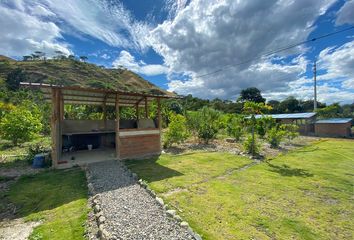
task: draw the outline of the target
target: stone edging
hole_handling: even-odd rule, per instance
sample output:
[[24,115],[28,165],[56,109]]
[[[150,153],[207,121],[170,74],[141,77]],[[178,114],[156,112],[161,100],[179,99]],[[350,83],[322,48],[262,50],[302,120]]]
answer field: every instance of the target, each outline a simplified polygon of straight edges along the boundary
[[[93,208],[94,214],[98,228],[97,237],[102,240],[108,240],[112,239],[110,234],[105,227],[105,223],[106,219],[103,215],[102,208],[101,210],[100,194],[96,194],[95,190],[92,183],[92,176],[88,168],[85,168],[86,176],[88,184],[88,189],[91,201],[91,207]],[[188,230],[189,233],[197,240],[202,240],[202,237],[191,228],[188,223],[181,218],[177,213],[176,215],[176,210],[169,209],[168,205],[164,203],[163,199],[156,196],[155,190],[150,189],[146,183],[141,179],[138,180],[138,174],[134,173],[122,163],[121,167],[122,166],[125,171],[129,173],[129,174],[140,186],[146,190],[149,195],[153,197],[171,219],[173,219],[182,227]]]
[[188,230],[189,233],[197,240],[202,240],[202,237],[197,233],[189,226],[188,222],[184,221],[176,212],[176,210],[171,209],[170,210],[168,205],[164,203],[163,199],[157,196],[154,190],[150,189],[144,180],[140,179],[138,181],[138,175],[130,170],[126,165],[122,164],[123,167],[139,185],[146,190],[148,194],[152,196],[156,201],[163,209],[170,218],[175,220],[180,226]]
[[88,191],[90,196],[91,204],[91,209],[92,207],[94,213],[94,217],[96,221],[98,229],[97,235],[98,239],[105,240],[110,240],[111,236],[105,227],[105,218],[103,215],[102,208],[101,210],[100,194],[96,194],[95,190],[92,183],[92,176],[88,168],[85,168],[86,176],[88,184]]

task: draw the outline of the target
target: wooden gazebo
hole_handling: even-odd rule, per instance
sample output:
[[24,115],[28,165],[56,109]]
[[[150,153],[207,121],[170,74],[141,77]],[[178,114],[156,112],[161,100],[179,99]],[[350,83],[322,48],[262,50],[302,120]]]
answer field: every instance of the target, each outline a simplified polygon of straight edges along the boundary
[[[84,88],[75,86],[63,86],[38,83],[30,83],[22,82],[21,86],[38,89],[44,94],[44,98],[52,104],[51,128],[52,148],[52,160],[54,168],[63,168],[78,165],[86,164],[92,162],[114,159],[141,158],[152,155],[157,155],[161,153],[161,99],[166,98],[175,98],[175,95],[159,95],[103,89]],[[103,110],[103,119],[99,120],[87,120],[65,119],[64,114],[64,104],[101,105]],[[139,117],[139,108],[145,108],[145,117],[141,119],[127,120],[120,119],[119,110],[122,106],[134,107]],[[148,105],[152,100],[157,100],[157,120],[148,119]],[[107,120],[107,106],[115,106],[115,119]]]

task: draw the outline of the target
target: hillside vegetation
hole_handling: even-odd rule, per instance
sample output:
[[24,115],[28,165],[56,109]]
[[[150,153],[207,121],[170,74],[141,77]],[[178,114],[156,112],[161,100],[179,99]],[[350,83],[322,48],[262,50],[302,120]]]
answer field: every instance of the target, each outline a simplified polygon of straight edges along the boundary
[[4,56],[0,56],[0,80],[3,84],[10,73],[21,72],[23,80],[29,82],[55,84],[70,86],[75,86],[97,88],[101,88],[124,91],[129,91],[154,94],[166,94],[166,92],[153,84],[145,80],[138,75],[126,69],[108,69],[97,66],[98,65],[68,59],[60,60],[50,59],[52,60],[16,61]]

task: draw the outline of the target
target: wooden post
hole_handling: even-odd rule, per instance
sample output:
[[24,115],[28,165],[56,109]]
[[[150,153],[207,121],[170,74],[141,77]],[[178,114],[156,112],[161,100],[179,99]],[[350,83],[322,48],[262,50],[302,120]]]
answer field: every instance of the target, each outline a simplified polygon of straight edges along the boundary
[[60,90],[60,121],[63,121],[64,119],[64,99],[62,94]]
[[60,93],[59,89],[52,88],[52,108],[51,125],[51,129],[52,149],[52,163],[54,168],[56,168],[57,167],[60,156],[60,150],[61,152],[60,145],[60,123]]
[[162,142],[161,144],[162,138],[162,125],[161,110],[161,105],[160,98],[157,98],[157,106],[158,122],[159,135],[160,139],[160,152],[162,149]]
[[102,104],[103,112],[103,116],[104,126],[104,130],[107,130],[107,103],[106,105],[107,97],[107,93],[104,98],[103,105]]
[[119,159],[120,159],[120,145],[119,128],[119,122],[120,118],[119,113],[119,96],[117,93],[116,95],[115,107],[116,115],[116,125],[115,129],[116,139],[116,158]]
[[136,106],[136,120],[139,120],[139,113],[140,115],[139,110],[139,103],[137,103]]
[[[108,94],[105,94],[104,99],[102,106],[103,116],[102,115],[103,119],[103,128],[105,132],[107,129],[107,106],[106,101],[107,103],[107,98]],[[105,147],[106,145],[107,147],[107,138],[106,134],[102,134],[101,136],[100,134],[100,142],[101,146]]]
[[145,117],[147,120],[148,116],[148,106],[147,97],[145,97]]
[[160,98],[157,98],[157,106],[158,122],[158,127],[161,132],[162,127],[162,123],[161,112],[161,105]]

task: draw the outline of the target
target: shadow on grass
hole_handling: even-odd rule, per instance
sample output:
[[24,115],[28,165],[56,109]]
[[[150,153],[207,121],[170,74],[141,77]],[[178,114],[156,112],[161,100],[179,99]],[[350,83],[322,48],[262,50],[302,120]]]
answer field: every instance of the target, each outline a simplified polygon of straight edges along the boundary
[[24,157],[18,157],[14,159],[8,159],[1,161],[0,162],[0,169],[7,169],[12,168],[10,169],[21,167],[25,167],[30,166],[28,162]]
[[275,172],[283,176],[288,176],[293,177],[291,176],[302,177],[311,177],[314,175],[306,170],[299,168],[292,168],[289,166],[285,164],[281,165],[276,165],[269,163],[266,164],[270,167],[270,171]]
[[50,170],[33,175],[28,175],[20,177],[20,179],[12,185],[6,195],[7,200],[8,200],[16,206],[16,211],[12,218],[25,217],[35,213],[53,209],[79,199],[87,198],[87,191],[86,180],[84,172],[78,168],[67,170]]
[[148,182],[152,182],[162,180],[164,179],[183,175],[182,173],[164,166],[161,165],[156,161],[160,158],[157,156],[152,158],[140,160],[126,160],[125,162],[126,166],[132,170],[133,172],[137,173],[139,177],[147,181]]

